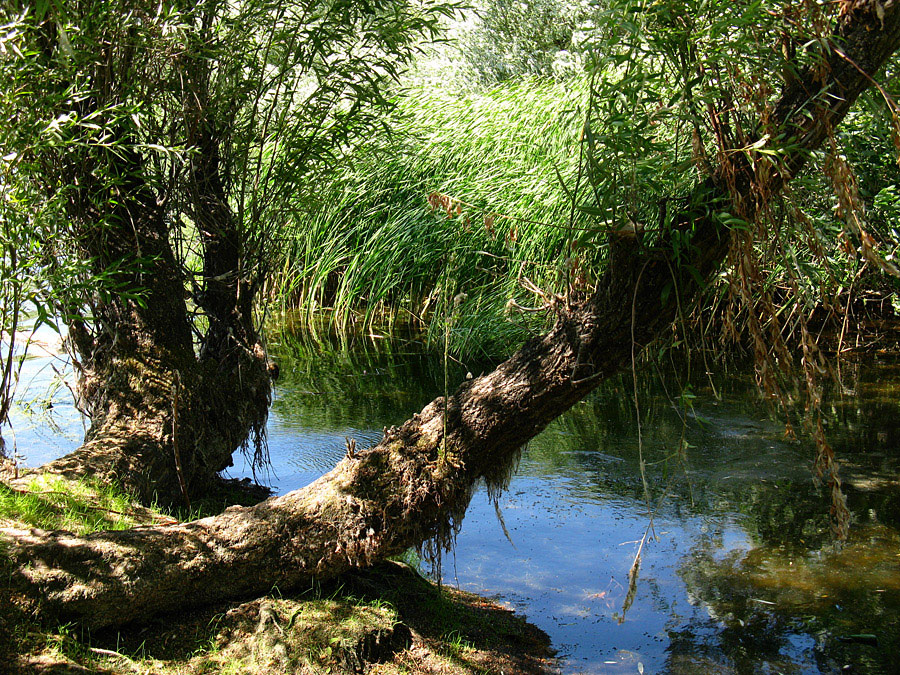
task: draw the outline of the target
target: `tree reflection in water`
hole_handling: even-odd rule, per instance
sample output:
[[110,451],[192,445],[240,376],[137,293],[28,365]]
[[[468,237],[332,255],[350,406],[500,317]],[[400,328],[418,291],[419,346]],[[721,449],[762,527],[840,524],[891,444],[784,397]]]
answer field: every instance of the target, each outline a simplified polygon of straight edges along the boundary
[[[842,365],[843,387],[830,393],[829,436],[837,452],[854,525],[847,545],[836,549],[831,541],[827,498],[812,484],[812,449],[808,444],[786,442],[783,424],[772,419],[754,387],[753,374],[740,367],[700,376],[688,383],[646,368],[639,381],[647,480],[655,509],[655,534],[645,549],[633,607],[618,624],[636,544],[649,523],[640,468],[631,375],[611,381],[552,425],[527,447],[508,491],[498,499],[515,549],[504,537],[491,503],[483,493],[477,495],[463,525],[454,558],[445,565],[445,581],[508,599],[550,634],[565,659],[564,672],[579,673],[658,672],[684,673],[831,672],[895,673],[900,654],[900,365],[869,362],[864,366]],[[303,344],[287,335],[271,348],[282,369],[269,424],[272,484],[281,493],[316,479],[342,457],[348,435],[363,445],[380,438],[383,427],[398,424],[443,390],[444,365],[413,343],[380,342],[377,351]],[[451,363],[448,374],[452,384],[489,366]],[[683,390],[692,395],[693,406],[682,409],[677,400]],[[77,438],[82,430],[76,420],[62,431]],[[30,431],[19,434],[20,447],[29,447]]]

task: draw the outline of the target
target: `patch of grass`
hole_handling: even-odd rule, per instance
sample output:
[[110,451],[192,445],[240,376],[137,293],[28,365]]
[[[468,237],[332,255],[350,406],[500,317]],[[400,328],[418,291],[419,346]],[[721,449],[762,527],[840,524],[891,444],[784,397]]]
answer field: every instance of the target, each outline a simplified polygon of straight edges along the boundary
[[37,476],[25,484],[8,485],[0,482],[0,520],[12,521],[30,527],[45,529],[64,529],[80,534],[101,530],[112,530],[127,529],[147,520],[148,510],[133,503],[131,498],[110,485],[67,479],[56,476]]
[[[530,80],[511,82],[488,92],[463,95],[431,87],[410,90],[400,101],[388,133],[371,138],[354,150],[351,162],[341,163],[323,184],[316,203],[297,204],[296,218],[285,242],[279,242],[282,258],[268,287],[270,297],[286,309],[296,310],[305,331],[322,331],[321,316],[329,319],[325,328],[344,335],[372,331],[373,326],[425,328],[435,346],[448,340],[456,356],[490,356],[502,352],[542,322],[542,316],[516,315],[511,322],[505,313],[509,299],[527,307],[539,303],[518,281],[522,274],[547,290],[564,290],[571,239],[578,240],[577,264],[588,270],[597,267],[587,252],[603,249],[586,245],[605,234],[582,215],[576,217],[575,230],[569,230],[570,200],[558,177],[575,182],[582,113],[577,109],[585,83]],[[427,200],[435,192],[461,200],[442,212],[432,213]]]
[[442,637],[443,651],[449,655],[458,659],[462,658],[467,654],[476,650],[474,643],[466,639],[457,631],[452,631]]

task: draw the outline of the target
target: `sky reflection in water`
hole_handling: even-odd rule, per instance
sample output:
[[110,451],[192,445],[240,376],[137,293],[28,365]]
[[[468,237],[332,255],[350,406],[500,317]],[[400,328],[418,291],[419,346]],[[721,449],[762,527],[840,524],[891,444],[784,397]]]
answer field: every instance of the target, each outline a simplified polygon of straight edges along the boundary
[[[832,404],[830,437],[839,455],[855,526],[849,545],[836,552],[830,542],[827,502],[811,481],[812,448],[784,441],[782,425],[772,421],[752,386],[752,376],[741,371],[715,374],[716,401],[708,381],[693,381],[694,407],[684,418],[669,397],[681,389],[674,378],[646,374],[640,384],[646,478],[654,510],[652,535],[644,546],[635,599],[622,617],[630,567],[650,519],[644,495],[630,377],[612,381],[551,426],[524,450],[517,473],[498,502],[512,542],[507,539],[484,489],[478,491],[467,514],[454,554],[443,561],[444,581],[506,601],[550,634],[568,673],[825,672],[889,673],[900,657],[900,460],[900,370],[895,366],[870,364],[867,370],[844,368],[846,392]],[[272,467],[266,478],[280,493],[300,487],[330,469],[343,455],[348,436],[364,446],[378,441],[383,427],[401,423],[443,389],[443,364],[406,348],[374,354],[331,352],[322,356],[288,340],[274,348],[282,373],[268,428]],[[53,406],[65,440],[38,421],[18,433],[19,448],[27,448],[28,464],[38,464],[75,446],[82,430],[62,399]],[[249,475],[248,466],[238,457],[232,475]],[[450,381],[460,380],[466,370],[456,367]],[[679,455],[682,433],[690,446]]]

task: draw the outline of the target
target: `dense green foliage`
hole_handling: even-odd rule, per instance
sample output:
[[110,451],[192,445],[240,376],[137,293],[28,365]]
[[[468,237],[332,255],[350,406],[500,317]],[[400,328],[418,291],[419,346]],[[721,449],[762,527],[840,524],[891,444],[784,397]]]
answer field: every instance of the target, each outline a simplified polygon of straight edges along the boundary
[[[432,337],[447,338],[456,353],[503,352],[537,319],[509,315],[510,299],[523,306],[542,304],[522,283],[523,275],[550,293],[584,292],[602,271],[610,232],[637,230],[646,247],[668,230],[686,195],[729,153],[744,153],[750,161],[778,166],[781,140],[766,136],[766,119],[782,85],[795,78],[799,69],[816,66],[810,46],[828,30],[829,18],[821,7],[785,9],[777,3],[743,3],[739,13],[731,3],[614,1],[589,5],[545,2],[530,7],[490,5],[459,29],[459,50],[469,59],[463,66],[435,58],[411,81],[387,130],[354,148],[352,165],[338,167],[324,182],[320,203],[296,219],[271,295],[284,307],[299,308],[310,326],[313,315],[326,309],[330,327],[346,335],[386,318],[428,326]],[[874,89],[829,146],[808,160],[814,167],[751,225],[734,213],[720,213],[723,223],[741,234],[730,267],[706,299],[703,317],[716,312],[731,335],[753,315],[778,311],[787,300],[808,312],[817,305],[833,306],[865,267],[869,286],[893,287],[880,270],[889,269],[897,245],[896,220],[895,98],[900,89],[894,64],[886,72],[884,93]],[[548,66],[563,43],[570,47],[576,31],[582,74],[558,73]],[[527,50],[532,68],[508,56],[532,37]],[[426,195],[441,194],[438,219],[424,208]],[[532,30],[535,20],[549,30],[568,31],[563,39]],[[871,235],[885,242],[879,253],[867,243]],[[690,237],[675,243],[687,254]],[[504,62],[503,74],[489,65]],[[492,52],[472,50],[476,42]],[[485,91],[484,83],[503,83]],[[786,324],[785,335],[799,327]]]
[[[392,120],[391,133],[376,137],[357,148],[352,161],[332,173],[320,194],[318,207],[296,220],[284,252],[283,272],[273,278],[272,293],[285,308],[299,309],[307,322],[313,324],[317,312],[328,308],[333,327],[342,332],[369,330],[384,320],[415,327],[432,327],[440,345],[447,322],[453,348],[466,353],[501,352],[523,336],[528,319],[516,311],[513,323],[503,314],[511,299],[528,306],[536,299],[520,287],[519,279],[525,275],[541,286],[562,288],[570,236],[570,202],[559,177],[572,177],[577,170],[578,97],[569,84],[527,79],[486,93],[458,96],[451,92],[420,88],[405,93]],[[429,194],[453,195],[455,202],[428,205]],[[573,223],[576,228],[587,226],[582,216]]]
[[[205,197],[196,188],[197,164],[211,158],[229,216],[230,237],[240,242],[240,276],[277,308],[298,309],[306,329],[371,333],[379,323],[428,329],[431,341],[460,356],[501,352],[548,321],[543,293],[582,298],[605,267],[607,241],[619,231],[636,232],[652,247],[689,191],[728,153],[743,153],[754,162],[779,162],[778,139],[755,145],[780,86],[814,63],[812,47],[828,29],[831,14],[816,3],[787,8],[776,2],[734,2],[617,0],[598,2],[481,3],[448,30],[455,41],[423,60],[411,79],[401,75],[417,54],[420,37],[434,38],[451,9],[438,3],[268,2],[120,6],[99,0],[65,10],[52,4],[6,11],[1,63],[4,114],[16,123],[3,128],[3,238],[17,255],[3,257],[3,328],[9,333],[21,306],[37,307],[42,316],[93,317],[99,289],[140,303],[143,289],[123,282],[118,272],[145,265],[139,254],[93,262],[79,245],[88,233],[103,235],[103,207],[113,205],[125,175],[138,173],[163,206],[169,235],[182,269],[199,341],[207,318],[202,300],[204,243],[195,226]],[[778,312],[786,298],[803,308],[834,307],[852,284],[893,288],[879,272],[890,267],[897,244],[898,191],[895,156],[897,65],[888,66],[882,92],[874,89],[812,165],[826,170],[809,172],[752,227],[737,214],[721,213],[722,222],[740,234],[748,265],[732,265],[704,303],[731,330],[760,313]],[[2,373],[8,389],[15,359],[7,342]],[[85,205],[80,173],[86,171],[95,183]],[[113,45],[97,61],[97,45]]]
[[[529,328],[552,319],[554,305],[584,299],[611,260],[608,243],[625,239],[646,250],[658,248],[665,259],[706,285],[701,300],[680,309],[674,341],[722,339],[749,348],[757,365],[758,384],[770,402],[816,438],[816,474],[831,486],[835,519],[843,533],[849,522],[832,449],[825,437],[821,401],[827,367],[810,324],[814,309],[825,308],[840,327],[839,350],[845,336],[853,295],[866,287],[895,288],[900,272],[892,260],[898,245],[896,224],[878,222],[879,217],[890,219],[896,208],[896,152],[900,150],[900,114],[894,100],[899,86],[895,61],[883,73],[886,85],[872,88],[841,133],[829,128],[823,147],[797,154],[797,141],[773,119],[782,90],[826,67],[833,12],[813,2],[794,7],[771,2],[734,2],[613,0],[591,6],[590,31],[584,36],[585,74],[555,86],[549,81],[509,79],[513,71],[550,73],[552,68],[522,65],[490,72],[484,54],[472,53],[481,82],[504,82],[486,94],[468,88],[453,99],[446,93],[410,96],[401,107],[409,123],[356,151],[354,168],[331,175],[338,194],[295,224],[294,243],[285,259],[283,277],[297,282],[279,284],[283,304],[299,306],[307,317],[325,307],[337,332],[370,331],[377,317],[408,317],[428,327],[432,341],[462,361],[477,353],[503,352]],[[684,220],[700,185],[711,178],[732,193],[728,208],[713,213],[730,245],[727,261],[717,281],[707,285],[690,261],[701,257],[692,238],[698,220]],[[506,25],[513,48],[529,22],[499,8],[484,15],[484,32]],[[559,115],[536,125],[534,92],[546,91]],[[752,166],[753,198],[745,199],[734,184],[738,166]],[[508,134],[529,127],[532,139],[512,155],[505,152]],[[506,215],[505,250],[489,247],[498,214]],[[771,175],[794,175],[802,164],[812,168],[782,191]],[[537,319],[523,320],[524,293],[531,293]],[[674,280],[661,290],[661,303],[682,295]],[[441,222],[428,221],[421,200],[426,193]],[[792,343],[801,349],[802,378],[793,367]],[[552,55],[553,36],[544,47],[530,45],[533,54]],[[544,149],[547,138],[564,140],[553,154]],[[377,199],[358,210],[361,197]],[[429,77],[427,91],[441,78]]]
[[460,30],[459,49],[470,71],[474,84],[489,87],[508,80],[524,76],[551,77],[558,80],[580,75],[583,71],[585,54],[597,15],[604,3],[560,0],[538,0],[530,2],[477,2],[468,23]]
[[[177,471],[187,497],[178,451],[179,413],[189,409],[212,428],[225,418],[208,413],[220,397],[179,397],[182,365],[205,357],[214,395],[231,389],[238,404],[253,398],[238,388],[259,365],[252,411],[226,410],[259,436],[269,403],[270,365],[258,338],[257,292],[280,308],[298,310],[307,332],[321,325],[345,335],[401,326],[424,330],[444,351],[442,385],[450,393],[449,358],[500,353],[555,318],[555,309],[583,301],[616,259],[609,242],[666,254],[655,258],[700,278],[689,203],[711,176],[723,195],[747,197],[730,183],[737,165],[752,167],[753,205],[734,198],[727,212],[700,194],[704,222],[732,244],[726,266],[697,306],[680,307],[675,339],[681,339],[691,317],[717,318],[726,336],[746,338],[756,358],[758,382],[769,398],[807,422],[817,443],[816,473],[828,482],[840,531],[849,523],[832,450],[824,437],[822,360],[808,319],[814,306],[845,313],[853,287],[895,288],[880,272],[895,274],[900,211],[895,152],[900,146],[897,64],[892,62],[842,130],[829,129],[824,147],[802,158],[813,170],[787,187],[766,178],[799,168],[783,163],[793,142],[773,111],[782,88],[824,65],[830,22],[850,3],[700,0],[607,0],[589,3],[482,4],[478,19],[457,33],[468,64],[442,86],[440,71],[398,84],[424,39],[434,40],[453,7],[437,0],[209,0],[202,3],[94,0],[64,2],[6,3],[0,15],[0,156],[0,328],[6,337],[0,355],[0,424],[4,423],[16,377],[16,344],[26,311],[34,327],[58,317],[70,324],[82,364],[97,357],[96,380],[138,393],[104,409],[106,389],[83,376],[99,410],[113,417],[129,407],[143,425],[169,428]],[[92,528],[123,523],[94,522],[64,499],[8,490],[0,494],[0,513],[24,512],[32,525]],[[125,344],[162,367],[127,369]],[[790,338],[802,346],[803,386],[791,372]],[[674,270],[660,304],[680,295]],[[640,263],[631,266],[627,292],[640,286]],[[106,502],[86,510],[113,513],[125,507]],[[201,427],[190,447],[213,446]],[[458,73],[468,73],[473,82],[456,87]],[[226,462],[237,443],[224,440]]]
[[[0,276],[4,346],[0,372],[0,424],[5,418],[14,383],[16,330],[25,311],[37,312],[39,322],[56,316],[96,335],[115,332],[114,324],[134,307],[147,303],[147,282],[171,252],[181,269],[176,283],[190,300],[190,318],[197,341],[203,343],[215,304],[203,293],[212,283],[240,289],[242,303],[252,298],[278,246],[281,226],[314,194],[318,174],[341,158],[350,142],[378,128],[393,84],[424,41],[436,37],[440,19],[451,14],[452,4],[413,0],[343,1],[158,3],[93,0],[81,3],[5,3],[0,14],[0,115],[6,121],[0,133],[0,218],[4,248]],[[147,253],[139,242],[148,222],[162,223],[162,241]],[[128,242],[129,227],[134,226],[135,242]]]

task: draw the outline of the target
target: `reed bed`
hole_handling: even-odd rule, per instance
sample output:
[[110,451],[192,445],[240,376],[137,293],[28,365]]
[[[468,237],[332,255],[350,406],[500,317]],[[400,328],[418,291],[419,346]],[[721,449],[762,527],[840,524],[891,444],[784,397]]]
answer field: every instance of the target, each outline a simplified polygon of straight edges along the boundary
[[[570,221],[571,203],[566,192],[577,179],[579,139],[586,85],[524,79],[484,93],[465,94],[423,87],[407,91],[381,133],[361,142],[319,186],[314,202],[299,205],[268,287],[268,299],[278,310],[287,311],[308,331],[328,330],[340,336],[413,327],[425,331],[430,341],[459,356],[490,355],[505,350],[547,319],[540,313],[509,312],[510,307],[541,304],[522,284],[523,277],[548,290],[563,290],[572,261],[571,244],[576,231],[581,242],[592,234],[582,216]],[[587,271],[596,261],[578,262]]]

